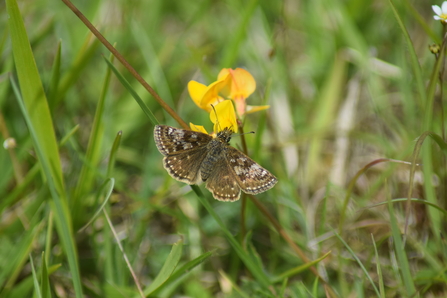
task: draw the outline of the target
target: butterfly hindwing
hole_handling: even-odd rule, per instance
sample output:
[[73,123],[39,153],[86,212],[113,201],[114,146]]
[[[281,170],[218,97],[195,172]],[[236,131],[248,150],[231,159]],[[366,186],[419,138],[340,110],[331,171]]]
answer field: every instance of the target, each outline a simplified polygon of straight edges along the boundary
[[229,168],[228,164],[223,160],[216,164],[213,171],[209,177],[206,182],[206,188],[211,191],[215,199],[222,201],[235,201],[239,199],[240,195],[240,188],[234,176],[234,174]]
[[277,178],[264,168],[247,156],[238,150],[232,147],[229,147],[226,157],[230,168],[234,174],[236,180],[241,189],[246,193],[251,194],[257,194],[266,191],[274,186],[277,182]]
[[196,150],[191,150],[185,153],[171,155],[164,157],[163,162],[164,167],[173,178],[179,181],[184,182],[188,184],[197,184],[201,182],[200,171],[200,166],[203,160],[206,155],[206,147]]

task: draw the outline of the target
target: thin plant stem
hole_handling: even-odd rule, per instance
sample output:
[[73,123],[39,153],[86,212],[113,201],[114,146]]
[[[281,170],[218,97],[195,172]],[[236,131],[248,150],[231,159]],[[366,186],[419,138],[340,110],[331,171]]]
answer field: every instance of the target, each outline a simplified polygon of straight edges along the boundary
[[[247,202],[246,195],[245,193],[242,193],[241,200],[240,221],[240,227],[241,243],[245,237],[246,232],[245,223],[245,218]],[[243,124],[238,119],[239,132],[240,131],[241,136],[242,150],[246,155],[248,151],[247,147],[244,133],[243,128]]]
[[133,278],[139,293],[141,297],[145,298],[144,292],[143,292],[137,277],[136,276],[135,272],[134,272],[125,252],[122,246],[119,238],[114,228],[106,211],[107,210],[103,210],[103,212],[110,228],[116,241],[119,248],[123,255],[123,257]]
[[[445,129],[444,115],[443,102],[443,80],[445,72],[445,63],[446,55],[444,55],[442,59],[443,59],[442,63],[441,64],[441,69],[439,73],[440,93],[440,98],[439,102],[440,102],[441,119],[442,127],[441,125],[442,133],[442,137],[444,141],[446,140]],[[445,42],[445,38],[447,30],[447,24],[443,22],[442,21],[443,28],[442,26],[443,30],[442,34],[444,42]],[[437,58],[439,58],[439,55],[437,55]]]
[[[445,128],[444,114],[443,101],[443,85],[445,70],[445,65],[446,55],[442,55],[443,60],[441,64],[441,69],[439,74],[439,78],[440,96],[439,95],[440,111],[441,123],[442,137],[444,141],[446,141]],[[443,30],[442,28],[443,43],[445,43],[446,36],[447,30],[447,24],[441,21]],[[446,192],[446,188],[447,178],[446,176],[444,179],[443,187],[441,189],[444,193]],[[442,155],[443,162],[444,164],[444,168],[447,168],[447,164],[446,157],[445,155]],[[437,55],[438,60],[439,59],[439,55]]]

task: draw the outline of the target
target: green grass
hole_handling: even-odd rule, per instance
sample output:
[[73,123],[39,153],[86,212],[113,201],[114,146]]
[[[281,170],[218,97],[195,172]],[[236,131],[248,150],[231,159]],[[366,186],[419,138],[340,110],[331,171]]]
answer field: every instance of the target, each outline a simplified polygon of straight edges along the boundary
[[[26,1],[5,0],[0,6],[0,143],[12,136],[18,146],[0,151],[0,297],[432,297],[447,297],[447,244],[445,240],[447,208],[446,120],[443,25],[433,19],[431,4],[402,1],[234,1],[77,1],[73,3],[94,25],[90,29],[61,1]],[[162,167],[162,155],[157,151],[153,138],[153,125],[161,123],[179,127],[190,122],[212,128],[208,113],[198,109],[188,95],[187,84],[191,79],[210,85],[223,67],[247,69],[256,79],[257,91],[247,99],[249,105],[269,104],[271,109],[245,116],[243,129],[257,134],[244,136],[250,156],[278,177],[278,184],[267,192],[232,203],[215,201],[203,185],[190,187],[171,178]],[[438,43],[441,51],[435,55],[427,49],[429,44]],[[93,27],[103,34],[109,44],[90,33]],[[233,136],[232,145],[241,149],[242,138]]]

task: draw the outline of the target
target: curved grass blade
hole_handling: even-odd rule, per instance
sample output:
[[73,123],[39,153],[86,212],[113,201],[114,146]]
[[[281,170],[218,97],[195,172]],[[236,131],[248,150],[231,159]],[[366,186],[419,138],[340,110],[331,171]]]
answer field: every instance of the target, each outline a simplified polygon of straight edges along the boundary
[[130,84],[119,72],[109,60],[104,57],[104,59],[108,65],[112,70],[118,79],[122,84],[129,92],[139,105],[145,114],[146,114],[153,125],[157,125],[158,121],[157,120],[153,114],[147,106]]
[[377,297],[381,297],[380,293],[371,277],[366,269],[363,265],[359,258],[356,256],[354,252],[345,241],[341,238],[339,234],[334,230],[333,233],[346,248],[359,265],[363,272],[370,282],[373,288],[376,293]]
[[107,204],[110,198],[114,188],[115,182],[114,178],[108,178],[103,184],[98,192],[98,197],[100,197],[100,196],[106,188],[108,186],[106,195],[103,202],[92,217],[78,232],[81,232],[91,224],[98,216],[102,211]]
[[288,278],[304,271],[316,264],[317,264],[328,256],[333,252],[331,251],[330,251],[325,254],[319,258],[312,261],[291,269],[283,273],[279,276],[273,279],[272,281],[273,283],[277,283],[283,281],[284,279],[288,279]]
[[179,261],[182,254],[183,240],[180,240],[174,244],[169,255],[164,264],[161,270],[156,277],[152,283],[144,292],[145,296],[150,296],[151,294],[165,283],[173,273]]
[[184,275],[188,273],[194,268],[199,265],[207,259],[214,253],[212,252],[207,252],[192,260],[188,262],[175,271],[164,283],[151,293],[151,295],[153,295],[157,296],[159,292],[160,292],[168,286],[173,283]]

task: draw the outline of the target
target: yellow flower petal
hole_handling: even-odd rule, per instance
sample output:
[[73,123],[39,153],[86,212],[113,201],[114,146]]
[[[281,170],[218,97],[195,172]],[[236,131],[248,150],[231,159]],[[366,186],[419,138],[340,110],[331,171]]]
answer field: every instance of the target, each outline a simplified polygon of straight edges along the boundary
[[264,110],[269,109],[270,107],[269,105],[257,106],[253,106],[247,105],[246,108],[246,114],[248,114]]
[[224,88],[229,88],[226,86],[229,86],[231,82],[231,78],[230,76],[226,76],[215,82],[214,82],[208,86],[203,96],[200,104],[201,108],[207,110],[205,111],[210,112],[212,111],[212,106],[210,105],[216,105],[224,100],[225,99],[220,96],[219,97],[219,92]]
[[206,130],[203,126],[199,125],[196,125],[190,122],[189,124],[192,131],[202,132],[203,133],[208,134]]
[[200,107],[198,108],[202,108],[201,105],[200,106],[203,96],[207,89],[207,86],[202,84],[195,81],[190,81],[188,84],[188,91],[190,95],[190,96],[196,105]]
[[224,68],[219,72],[218,76],[218,80],[221,80],[222,79],[230,73],[230,70],[233,70],[230,68]]
[[230,74],[231,78],[231,86],[228,95],[229,98],[234,99],[242,97],[244,100],[248,97],[255,91],[256,87],[256,83],[253,77],[247,70],[240,68],[233,69],[222,69],[219,74],[218,79],[222,78],[226,75]]
[[231,100],[225,100],[215,105],[215,111],[210,111],[210,119],[214,124],[214,131],[217,132],[222,130],[225,128],[230,128],[233,132],[237,132],[238,128],[236,118],[236,116],[233,104]]

